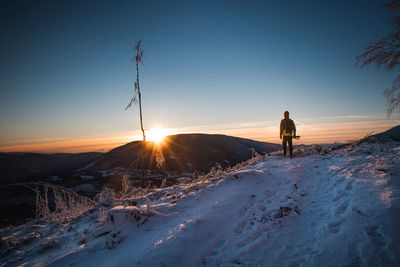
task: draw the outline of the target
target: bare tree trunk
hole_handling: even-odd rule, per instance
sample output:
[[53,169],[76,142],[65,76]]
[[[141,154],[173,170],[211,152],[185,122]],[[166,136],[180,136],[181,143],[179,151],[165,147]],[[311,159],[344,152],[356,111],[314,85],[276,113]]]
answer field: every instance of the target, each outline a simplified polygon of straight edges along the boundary
[[139,103],[140,119],[140,123],[141,129],[143,136],[143,142],[139,156],[141,159],[141,186],[144,187],[145,179],[144,164],[144,160],[145,150],[144,152],[146,139],[145,131],[143,125],[142,105],[141,104],[141,95],[139,79],[139,62],[142,62],[143,51],[140,46],[141,42],[142,41],[138,41],[136,46],[136,50],[137,54],[135,59],[136,59],[137,80],[136,81],[137,90]]
[[141,148],[142,151],[140,152],[141,164],[141,187],[144,188],[145,186],[145,178],[144,163],[144,151],[143,153],[144,147]]
[[140,119],[141,129],[143,136],[143,140],[145,143],[146,139],[145,133],[144,129],[143,124],[142,110],[141,99],[141,95],[139,81],[139,70],[138,61],[136,61],[137,77],[138,96],[139,100]]
[[[143,55],[143,51],[141,48],[141,41],[137,41],[135,46],[136,56],[135,56],[137,77],[135,82],[134,85],[135,94],[125,109],[125,110],[131,107],[132,103],[136,103],[139,102],[140,122],[141,129],[143,137],[143,141],[141,145],[139,154],[138,155],[138,160],[141,160],[141,164],[140,169],[141,167],[142,181],[142,186],[144,186],[144,177],[145,179],[144,164],[145,146],[146,138],[145,131],[143,125],[143,118],[141,100],[140,82],[139,75],[139,63],[141,62],[143,63],[142,59]],[[138,96],[138,101],[137,99]]]

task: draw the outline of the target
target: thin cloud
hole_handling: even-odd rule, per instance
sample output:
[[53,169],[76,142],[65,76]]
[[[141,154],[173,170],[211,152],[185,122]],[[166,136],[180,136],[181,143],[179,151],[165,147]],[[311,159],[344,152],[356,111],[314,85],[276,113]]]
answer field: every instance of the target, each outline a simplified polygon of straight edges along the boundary
[[[361,115],[339,116],[314,118],[296,119],[297,133],[302,136],[300,141],[296,141],[297,144],[327,143],[340,142],[344,142],[361,138],[372,132],[378,133],[400,124],[400,119],[386,119],[386,114],[377,114],[373,115]],[[122,132],[114,135],[102,136],[88,136],[72,138],[45,138],[33,140],[27,140],[4,143],[0,145],[0,151],[5,152],[44,152],[48,153],[61,152],[67,152],[72,153],[94,151],[107,151],[117,146],[136,140],[140,140],[140,130],[129,132]],[[184,133],[195,133],[222,134],[252,139],[267,142],[280,143],[279,134],[279,120],[273,121],[239,122],[234,123],[203,125],[177,128],[167,128],[170,132],[175,134]],[[341,121],[331,121],[333,120],[343,120]]]

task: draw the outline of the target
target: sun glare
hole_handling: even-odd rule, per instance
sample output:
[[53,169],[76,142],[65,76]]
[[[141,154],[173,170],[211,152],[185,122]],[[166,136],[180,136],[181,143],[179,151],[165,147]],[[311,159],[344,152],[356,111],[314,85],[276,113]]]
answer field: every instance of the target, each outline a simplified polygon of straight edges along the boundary
[[147,137],[146,135],[148,141],[153,141],[157,143],[161,143],[166,136],[170,134],[171,134],[167,129],[163,128],[154,128],[152,129],[151,129],[146,133]]

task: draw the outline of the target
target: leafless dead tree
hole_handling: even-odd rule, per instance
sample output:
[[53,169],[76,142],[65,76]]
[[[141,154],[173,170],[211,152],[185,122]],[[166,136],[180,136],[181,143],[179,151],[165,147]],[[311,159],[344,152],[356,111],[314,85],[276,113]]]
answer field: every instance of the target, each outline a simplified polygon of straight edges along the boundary
[[136,70],[137,78],[134,84],[134,90],[135,94],[133,98],[130,101],[125,110],[131,107],[132,103],[138,103],[139,105],[140,117],[140,121],[141,129],[143,136],[143,140],[145,143],[146,139],[144,128],[143,125],[142,107],[141,102],[141,93],[139,79],[139,63],[143,63],[143,54],[144,56],[143,50],[141,47],[142,40],[136,42],[135,47],[136,57],[133,59],[136,63]]
[[[387,71],[393,71],[399,66],[400,52],[400,0],[393,0],[383,6],[389,10],[392,15],[393,25],[392,32],[377,41],[370,44],[364,48],[365,52],[356,57],[356,64],[362,68],[374,63],[379,68],[383,68]],[[385,90],[384,93],[387,99],[387,113],[388,118],[396,108],[400,106],[400,73],[393,82],[392,87]]]

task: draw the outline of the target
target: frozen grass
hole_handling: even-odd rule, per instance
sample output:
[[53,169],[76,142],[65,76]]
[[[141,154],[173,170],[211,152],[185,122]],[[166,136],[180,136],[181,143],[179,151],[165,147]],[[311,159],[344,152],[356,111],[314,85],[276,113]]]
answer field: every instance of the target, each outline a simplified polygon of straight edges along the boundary
[[64,222],[81,215],[92,208],[96,205],[96,201],[92,200],[88,197],[82,196],[67,188],[44,182],[33,182],[29,183],[22,183],[7,185],[10,186],[21,186],[26,187],[32,190],[36,193],[35,210],[36,220],[41,221],[47,221]]
[[181,177],[181,184],[174,185],[169,187],[165,187],[165,182],[162,183],[160,188],[143,188],[133,187],[131,183],[127,179],[123,179],[123,186],[124,190],[120,197],[115,199],[115,203],[126,206],[142,206],[148,208],[152,206],[151,204],[158,200],[174,203],[183,198],[190,192],[197,191],[213,182],[217,182],[228,176],[229,174],[247,166],[251,166],[260,161],[265,159],[265,156],[259,154],[252,148],[252,158],[244,162],[238,164],[232,167],[223,168],[218,164],[210,170],[207,174],[201,175],[197,172],[195,172],[188,177]]
[[[137,166],[138,160],[132,163],[130,167],[125,173],[122,180],[121,191],[117,193],[112,188],[104,187],[102,190],[93,200],[87,197],[78,194],[67,188],[43,182],[17,184],[13,184],[28,187],[36,193],[36,219],[46,221],[65,222],[73,218],[80,216],[94,207],[99,207],[99,220],[100,224],[104,224],[108,215],[107,207],[119,205],[142,207],[148,210],[156,200],[161,200],[174,203],[179,200],[185,197],[188,193],[202,188],[213,182],[217,182],[232,173],[245,167],[253,165],[260,161],[265,159],[266,156],[259,154],[252,148],[252,158],[246,161],[224,169],[218,164],[210,170],[207,174],[201,175],[196,172],[187,177],[182,177],[180,184],[167,187],[164,178],[160,188],[149,188],[135,187],[129,176],[129,170]],[[327,154],[332,150],[332,146],[322,147],[318,145],[313,146],[299,147],[294,150],[295,156],[304,156],[316,154]],[[360,142],[353,142],[342,149],[349,151],[356,151],[361,144]],[[156,157],[158,167],[162,168],[165,160],[161,155]],[[376,149],[379,143],[370,144],[372,150]],[[280,151],[270,153],[273,155],[279,155]]]
[[[41,220],[52,221],[65,221],[70,219],[81,215],[93,207],[96,203],[96,202],[87,197],[82,196],[67,188],[46,183],[36,183],[34,189],[36,193],[36,218]],[[54,207],[52,210],[49,205],[49,195],[52,194],[54,201]]]
[[[221,179],[230,173],[246,166],[252,165],[265,158],[253,149],[253,155],[251,159],[228,168],[224,169],[218,164],[210,170],[207,174],[201,175],[196,172],[188,177],[183,177],[185,182],[177,185],[166,187],[166,178],[163,179],[160,188],[151,188],[149,185],[147,188],[135,187],[130,179],[129,170],[138,166],[138,160],[132,163],[130,167],[125,173],[122,180],[121,191],[116,193],[112,188],[104,187],[100,193],[93,199],[80,195],[73,191],[67,188],[44,182],[38,182],[14,184],[7,186],[20,186],[27,187],[36,193],[35,209],[35,218],[37,221],[56,222],[67,222],[86,213],[88,211],[94,208],[98,209],[99,216],[98,220],[100,224],[105,224],[108,216],[108,207],[120,205],[127,206],[136,206],[146,214],[151,214],[157,212],[152,209],[152,204],[156,200],[162,199],[171,202],[175,202],[182,198],[189,192],[194,189],[203,187],[210,183]],[[158,168],[162,169],[165,159],[161,154],[156,156],[156,163]]]

